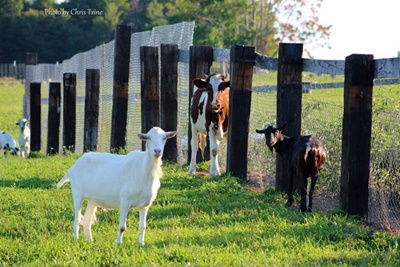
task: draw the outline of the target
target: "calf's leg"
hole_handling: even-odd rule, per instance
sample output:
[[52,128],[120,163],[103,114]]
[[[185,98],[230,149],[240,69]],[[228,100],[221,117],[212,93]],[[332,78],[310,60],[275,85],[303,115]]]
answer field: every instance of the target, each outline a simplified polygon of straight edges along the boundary
[[220,175],[219,163],[218,160],[219,146],[219,142],[213,129],[209,131],[210,147],[210,155],[211,159],[210,174],[212,176],[216,176]]
[[195,129],[193,129],[194,126],[192,124],[192,129],[191,146],[191,157],[189,171],[189,175],[192,175],[196,173],[196,161],[197,151],[199,147],[199,142],[197,132]]

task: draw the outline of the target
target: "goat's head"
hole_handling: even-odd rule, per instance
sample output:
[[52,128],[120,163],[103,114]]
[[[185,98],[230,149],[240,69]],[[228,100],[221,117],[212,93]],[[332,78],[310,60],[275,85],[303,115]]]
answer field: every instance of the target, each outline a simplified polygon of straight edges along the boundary
[[219,73],[215,73],[208,76],[204,79],[197,78],[193,80],[194,85],[198,87],[199,88],[205,88],[207,91],[212,92],[211,110],[215,113],[219,114],[222,112],[222,108],[218,98],[217,97],[218,92],[222,91],[229,87],[230,87],[230,81],[227,81],[227,74],[223,75]]
[[16,124],[17,125],[19,126],[21,132],[23,132],[25,129],[25,127],[30,127],[30,121],[25,118],[21,119],[19,119]]
[[264,129],[262,130],[256,130],[257,133],[264,134],[266,139],[266,145],[271,149],[269,150],[273,151],[273,148],[278,141],[282,140],[283,136],[282,132],[285,127],[286,127],[286,123],[280,127],[275,127],[270,124]]
[[138,134],[138,136],[141,140],[146,141],[146,150],[155,158],[160,158],[163,154],[163,150],[167,139],[174,137],[177,133],[176,131],[166,132],[164,132],[161,128],[157,127],[153,127],[148,133],[144,134]]

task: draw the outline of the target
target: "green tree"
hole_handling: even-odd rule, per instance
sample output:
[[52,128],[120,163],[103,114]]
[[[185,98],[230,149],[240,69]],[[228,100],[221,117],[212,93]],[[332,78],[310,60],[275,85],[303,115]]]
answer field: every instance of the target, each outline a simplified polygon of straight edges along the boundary
[[24,0],[0,0],[0,16],[9,15],[20,15],[22,10],[24,6]]
[[200,0],[196,1],[186,0],[150,0],[146,14],[148,27],[190,20],[194,20],[196,24],[194,43],[199,45],[204,44],[219,47],[225,47],[235,44],[245,44],[254,45],[259,52],[272,56],[277,54],[278,43],[282,41],[299,41],[308,44],[312,43],[318,46],[326,46],[330,33],[330,28],[320,24],[318,18],[318,11],[323,0],[207,0]]

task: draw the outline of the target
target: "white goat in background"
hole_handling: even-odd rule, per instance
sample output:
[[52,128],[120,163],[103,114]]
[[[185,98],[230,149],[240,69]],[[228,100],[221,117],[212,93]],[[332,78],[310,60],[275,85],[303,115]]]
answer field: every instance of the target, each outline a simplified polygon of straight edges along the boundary
[[175,136],[177,132],[164,132],[160,127],[154,127],[146,134],[138,134],[140,139],[146,141],[146,150],[142,151],[136,150],[126,155],[118,155],[106,153],[91,152],[85,154],[77,160],[64,177],[58,182],[57,187],[59,188],[68,181],[70,181],[73,195],[75,214],[74,227],[74,235],[77,240],[79,236],[79,223],[81,219],[81,208],[83,199],[88,199],[88,203],[86,211],[83,218],[83,225],[85,236],[92,242],[91,225],[95,218],[95,213],[98,206],[105,209],[116,208],[120,208],[120,219],[116,244],[122,243],[123,234],[126,229],[126,220],[130,208],[138,208],[140,211],[140,234],[139,243],[144,245],[144,239],[146,227],[146,219],[149,208],[156,197],[160,185],[162,158],[163,150],[167,139]]
[[17,120],[19,121],[15,124],[19,126],[20,132],[18,141],[20,148],[20,155],[24,158],[29,156],[30,152],[30,135],[31,137],[30,123],[27,119],[23,118],[24,119]]
[[4,152],[4,156],[6,155],[6,151],[9,150],[11,151],[11,155],[17,155],[18,150],[19,150],[16,146],[16,142],[11,134],[9,134],[3,131],[1,131],[0,134],[0,150],[3,150]]

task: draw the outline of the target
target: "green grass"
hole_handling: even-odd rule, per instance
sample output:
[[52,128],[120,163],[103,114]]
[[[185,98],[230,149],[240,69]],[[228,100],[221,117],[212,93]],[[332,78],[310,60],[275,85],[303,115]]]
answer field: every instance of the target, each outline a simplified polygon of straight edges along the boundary
[[1,209],[0,226],[0,266],[14,265],[19,266],[179,266],[233,266],[338,266],[380,266],[384,261],[389,267],[400,264],[400,256],[397,245],[398,237],[372,231],[363,220],[346,216],[339,211],[309,213],[303,214],[293,209],[285,207],[284,195],[271,190],[262,193],[254,191],[228,175],[212,178],[195,176],[191,177],[186,174],[187,168],[165,163],[164,176],[159,194],[149,212],[145,246],[139,246],[138,211],[132,210],[128,218],[128,229],[120,246],[115,245],[118,221],[118,210],[97,211],[98,222],[93,226],[94,242],[86,241],[82,232],[79,240],[73,240],[73,211],[71,191],[69,184],[60,189],[54,188],[57,182],[80,155],[30,158],[26,160],[10,157],[3,160],[7,167],[3,169],[0,184],[0,205]]
[[0,131],[4,131],[13,135],[14,137],[18,137],[19,131],[17,124],[18,119],[22,118],[22,107],[24,91],[24,86],[19,81],[13,80],[8,80],[0,79]]
[[[94,243],[85,240],[82,230],[79,241],[73,239],[73,208],[70,184],[56,190],[56,184],[80,155],[76,154],[47,157],[39,152],[26,160],[9,156],[0,160],[0,266],[383,266],[400,266],[399,236],[374,231],[363,219],[347,216],[339,210],[326,212],[300,213],[297,205],[293,209],[285,206],[285,195],[271,190],[259,192],[228,175],[213,177],[187,176],[187,167],[167,163],[163,165],[164,174],[158,196],[149,211],[145,246],[139,246],[138,211],[133,209],[128,216],[128,227],[121,245],[115,245],[119,215],[117,210],[97,211],[98,222],[93,226]],[[13,110],[0,126],[13,128],[22,111],[21,107],[23,90],[18,85],[13,91],[7,86],[0,86],[0,94],[7,96],[0,99],[1,111]],[[202,164],[200,168],[208,171],[208,164]],[[9,101],[15,104],[7,107]]]

